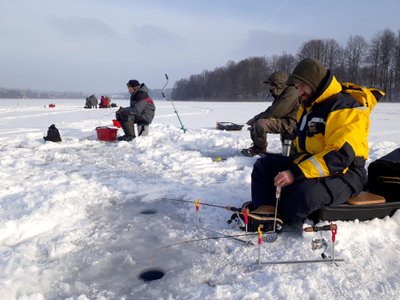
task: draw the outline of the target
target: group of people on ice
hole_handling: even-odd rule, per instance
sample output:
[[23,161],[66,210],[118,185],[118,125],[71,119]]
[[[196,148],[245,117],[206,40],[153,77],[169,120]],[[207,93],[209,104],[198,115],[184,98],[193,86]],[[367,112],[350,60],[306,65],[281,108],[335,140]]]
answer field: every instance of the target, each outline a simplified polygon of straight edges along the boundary
[[[367,179],[365,163],[368,158],[368,146],[369,116],[371,110],[384,93],[375,89],[362,88],[356,85],[340,83],[332,73],[317,60],[307,58],[298,63],[290,76],[280,71],[272,73],[265,81],[274,100],[267,110],[251,118],[247,123],[250,127],[250,135],[253,143],[251,147],[241,150],[245,156],[262,156],[255,162],[251,177],[251,201],[243,206],[248,210],[253,230],[262,224],[264,231],[270,231],[272,227],[271,216],[274,216],[274,230],[277,221],[280,229],[283,224],[302,221],[315,211],[327,206],[342,204],[351,197],[357,195],[363,190]],[[121,141],[130,141],[136,138],[134,124],[150,124],[154,118],[155,110],[154,103],[148,94],[148,89],[145,84],[131,79],[127,84],[130,95],[130,106],[118,109],[115,117],[121,124],[124,134],[117,139]],[[287,157],[267,154],[267,137],[268,133],[281,134],[281,141],[289,140],[293,142],[292,152]],[[277,189],[281,190],[278,206],[276,193]]]
[[116,107],[116,105],[113,105],[109,96],[101,96],[100,103],[99,102],[97,98],[94,94],[92,94],[86,98],[86,100],[84,108],[107,108]]

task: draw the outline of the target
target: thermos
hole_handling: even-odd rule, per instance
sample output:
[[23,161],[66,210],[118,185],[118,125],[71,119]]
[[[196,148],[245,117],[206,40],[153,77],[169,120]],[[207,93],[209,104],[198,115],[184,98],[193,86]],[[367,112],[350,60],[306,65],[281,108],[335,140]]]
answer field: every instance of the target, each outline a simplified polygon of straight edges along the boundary
[[288,139],[284,139],[282,145],[282,155],[284,156],[288,156],[286,157],[290,156],[291,147],[292,143],[292,140]]

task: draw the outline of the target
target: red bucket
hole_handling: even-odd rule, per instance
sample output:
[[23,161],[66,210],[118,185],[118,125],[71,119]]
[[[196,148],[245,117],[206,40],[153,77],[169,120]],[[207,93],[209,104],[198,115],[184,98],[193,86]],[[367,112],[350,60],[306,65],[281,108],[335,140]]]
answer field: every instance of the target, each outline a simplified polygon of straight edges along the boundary
[[98,138],[98,140],[103,141],[115,141],[117,136],[117,131],[119,130],[115,128],[103,127],[97,127],[96,130]]
[[113,121],[113,126],[120,128],[121,128],[121,125],[119,121],[115,119]]

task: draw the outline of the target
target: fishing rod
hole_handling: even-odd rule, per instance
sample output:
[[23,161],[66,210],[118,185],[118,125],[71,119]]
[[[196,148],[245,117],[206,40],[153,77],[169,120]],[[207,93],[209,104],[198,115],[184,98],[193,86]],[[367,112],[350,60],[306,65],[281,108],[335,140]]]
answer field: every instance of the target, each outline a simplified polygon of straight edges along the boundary
[[273,232],[276,232],[276,221],[277,217],[278,205],[280,200],[281,194],[281,190],[282,188],[279,184],[276,188],[276,201],[275,210],[274,219]]
[[214,234],[219,234],[217,235],[233,238],[231,239],[239,242],[244,243],[248,245],[254,245],[254,243],[250,241],[244,240],[236,237],[230,236],[208,228],[199,226],[198,228],[202,230],[207,231]]
[[179,242],[172,244],[166,245],[159,248],[158,247],[159,251],[161,249],[169,248],[175,246],[191,243],[204,241],[209,240],[214,240],[230,238],[234,238],[250,236],[255,236],[259,234],[257,233],[248,233],[244,234],[230,235],[226,235],[215,237],[210,237],[194,239],[187,240]]
[[318,226],[309,226],[304,228],[304,231],[306,232],[310,232],[327,231],[336,231],[337,229],[337,225],[335,224],[328,224],[330,225]]
[[263,261],[252,264],[253,266],[268,265],[277,265],[296,264],[300,264],[319,263],[329,263],[344,262],[344,259],[334,259],[330,258],[328,259],[323,259],[303,260],[298,260],[278,261],[267,261],[263,262]]
[[[207,203],[198,202],[194,202],[194,203],[197,204],[205,206],[215,207],[218,208],[222,208],[231,211],[236,212],[240,212],[243,210],[240,208],[238,208],[230,206],[225,206],[213,204]],[[180,199],[168,198],[162,198],[165,200],[174,201],[179,202],[188,203],[192,204],[193,202],[191,201],[184,200]]]
[[[175,106],[173,100],[172,102],[172,98],[170,98],[170,101],[174,109],[174,111],[176,115],[181,126],[181,129],[185,134],[186,130],[186,129],[183,124],[181,120],[177,110]],[[164,85],[164,87],[162,89],[162,95],[165,100],[166,100],[166,97],[164,93],[164,90],[167,85],[169,81],[169,78],[167,74],[165,74],[166,82]]]

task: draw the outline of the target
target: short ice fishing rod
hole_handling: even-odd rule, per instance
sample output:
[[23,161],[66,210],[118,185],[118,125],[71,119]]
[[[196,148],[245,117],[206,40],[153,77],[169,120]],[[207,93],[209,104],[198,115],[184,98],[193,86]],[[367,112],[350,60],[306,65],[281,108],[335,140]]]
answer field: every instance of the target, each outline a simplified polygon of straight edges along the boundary
[[328,224],[330,225],[318,226],[309,226],[304,228],[303,230],[306,232],[310,232],[327,231],[336,231],[337,229],[337,225],[335,224]]
[[[240,208],[238,208],[230,206],[225,206],[213,204],[205,203],[195,202],[195,204],[199,204],[200,205],[213,207],[222,208],[231,211],[236,212],[240,212],[243,210]],[[192,203],[194,202],[180,199],[166,198],[162,198],[165,200],[181,202],[186,203]]]
[[[163,249],[168,248],[179,245],[191,243],[204,241],[209,240],[217,240],[221,239],[234,238],[241,237],[254,236],[258,234],[256,233],[243,233],[245,234],[227,235],[217,236],[213,237],[209,237],[194,239],[187,240],[179,242],[172,244],[166,245],[159,248],[157,249],[159,250]],[[239,240],[242,241],[250,245],[254,244],[252,242],[248,242],[244,240]]]
[[[181,126],[181,129],[185,134],[186,130],[186,129],[183,124],[181,120],[177,110],[175,106],[173,100],[172,102],[172,98],[170,98],[170,102],[171,102],[174,109],[174,111],[176,115]],[[167,74],[165,74],[166,82],[163,88],[162,89],[162,95],[165,100],[166,100],[166,97],[164,93],[164,90],[167,85],[169,81],[169,78]]]

